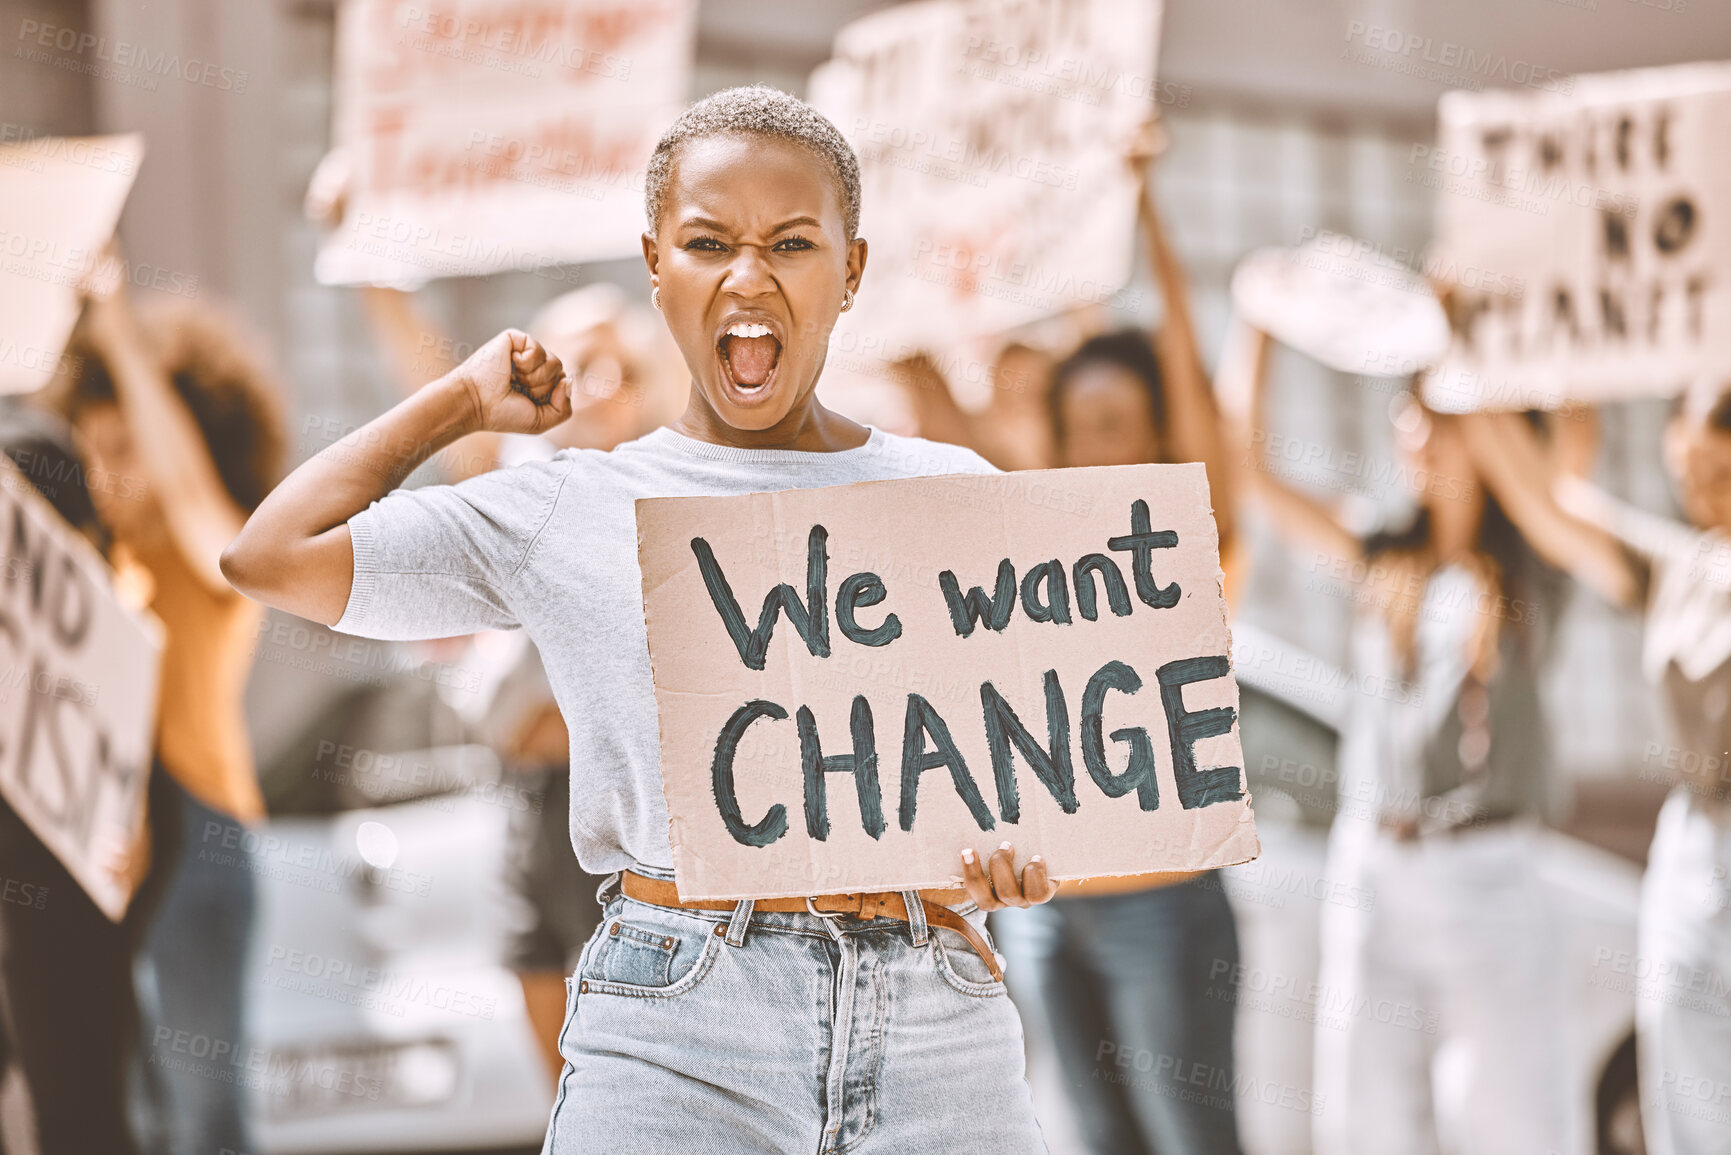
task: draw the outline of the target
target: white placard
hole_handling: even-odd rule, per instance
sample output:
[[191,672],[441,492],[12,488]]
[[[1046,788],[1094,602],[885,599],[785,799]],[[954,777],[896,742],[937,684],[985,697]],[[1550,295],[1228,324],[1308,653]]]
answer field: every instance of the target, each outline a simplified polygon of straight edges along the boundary
[[162,632],[155,619],[127,608],[113,594],[110,572],[99,554],[51,508],[7,458],[0,457],[0,545],[5,554],[0,580],[0,792],[111,920],[121,919],[132,895],[124,864],[141,831],[155,724]]
[[629,257],[641,251],[644,169],[660,133],[680,114],[690,81],[696,0],[459,0],[432,6],[421,0],[345,0],[339,16],[335,142],[351,150],[353,175],[342,222],[323,244],[315,268],[320,282],[411,286],[433,278]]
[[1123,156],[1136,128],[1162,96],[1153,76],[1161,8],[1156,0],[925,0],[876,12],[841,30],[831,59],[812,74],[809,98],[848,138],[860,158],[863,195],[861,233],[872,247],[858,305],[839,320],[831,345],[845,354],[893,360],[917,348],[939,348],[1087,304],[1123,306],[1134,255],[1135,187]]
[[1731,64],[1698,64],[1575,78],[1570,95],[1524,92],[1450,93],[1440,102],[1438,148],[1424,159],[1424,180],[1438,189],[1439,241],[1433,267],[1476,271],[1457,281],[1452,353],[1427,384],[1427,400],[1445,409],[1514,408],[1677,392],[1700,374],[1731,372],[1731,157],[1725,146],[1731,118]]
[[0,313],[0,393],[30,392],[46,386],[62,363],[65,346],[80,312],[79,282],[93,270],[107,241],[113,234],[143,154],[143,137],[137,134],[96,137],[42,137],[0,146]]

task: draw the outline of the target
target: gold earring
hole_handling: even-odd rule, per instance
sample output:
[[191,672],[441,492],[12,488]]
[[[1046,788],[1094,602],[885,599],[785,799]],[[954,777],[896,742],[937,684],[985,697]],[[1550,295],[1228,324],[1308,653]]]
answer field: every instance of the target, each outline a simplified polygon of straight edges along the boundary
[[853,307],[855,297],[854,293],[850,288],[844,291],[844,300],[840,310],[846,312]]
[[660,290],[658,284],[652,288],[650,299],[652,306],[658,310],[662,309],[660,298]]

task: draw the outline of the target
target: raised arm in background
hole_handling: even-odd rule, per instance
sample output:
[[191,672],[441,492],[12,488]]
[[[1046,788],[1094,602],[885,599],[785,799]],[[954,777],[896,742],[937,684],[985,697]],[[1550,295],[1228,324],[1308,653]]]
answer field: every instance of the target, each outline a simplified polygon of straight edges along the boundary
[[[456,368],[454,360],[440,350],[450,348],[449,337],[416,306],[414,293],[371,285],[358,287],[369,326],[386,355],[400,396],[407,397]],[[476,431],[434,455],[444,476],[454,483],[489,471],[498,465],[500,442],[498,433]]]
[[471,432],[541,433],[571,415],[570,383],[557,359],[521,330],[506,330],[491,339],[460,365],[350,435],[304,462],[265,499],[221,554],[221,572],[240,591],[265,604],[330,626],[340,620],[348,604],[355,559],[346,521],[400,485],[414,469],[434,453]]
[[[932,440],[970,447],[990,458],[981,447],[980,429],[975,419],[956,402],[944,374],[928,353],[921,351],[892,363],[888,373],[901,388],[909,403],[919,436]],[[1002,462],[994,460],[993,464],[1003,468]]]
[[[373,285],[357,285],[368,327],[384,353],[392,380],[400,396],[408,397],[430,382],[439,380],[457,366],[445,351],[452,345],[441,329],[417,306],[413,292]],[[351,159],[346,149],[339,147],[328,152],[315,168],[303,200],[304,217],[322,229],[333,230],[340,225],[352,179]],[[465,441],[460,452],[448,446],[437,455],[439,467],[451,481],[460,481],[497,467],[499,440],[495,434],[478,434]]]
[[1289,486],[1278,477],[1277,464],[1266,457],[1265,382],[1272,341],[1268,334],[1234,317],[1222,361],[1220,390],[1228,433],[1226,441],[1234,454],[1235,472],[1245,491],[1252,494],[1266,507],[1276,528],[1292,541],[1303,541],[1342,559],[1357,560],[1363,556],[1363,541],[1343,524],[1334,511],[1316,499]]
[[[153,488],[171,542],[200,583],[217,594],[231,592],[219,566],[219,555],[245,522],[247,516],[230,495],[193,414],[177,392],[145,338],[123,283],[116,277],[99,274],[86,281],[83,326],[113,381],[116,404],[147,482]],[[108,271],[121,266],[117,250],[111,247],[99,265]]]
[[1644,582],[1637,564],[1612,532],[1564,509],[1556,499],[1557,483],[1563,475],[1556,455],[1546,450],[1524,418],[1514,413],[1479,413],[1462,416],[1469,454],[1493,494],[1533,548],[1550,564],[1570,572],[1581,582],[1614,604],[1628,609],[1637,605]]
[[370,329],[386,355],[390,371],[401,396],[409,396],[427,383],[441,377],[455,367],[455,361],[443,351],[451,346],[438,326],[417,307],[413,292],[370,285],[357,286]]
[[1165,149],[1165,129],[1155,118],[1142,125],[1126,157],[1138,187],[1138,220],[1146,242],[1148,258],[1162,294],[1165,315],[1152,340],[1164,383],[1167,429],[1163,432],[1171,458],[1203,462],[1207,473],[1222,548],[1234,540],[1235,481],[1219,414],[1196,334],[1186,273],[1170,242],[1153,193],[1149,164]]

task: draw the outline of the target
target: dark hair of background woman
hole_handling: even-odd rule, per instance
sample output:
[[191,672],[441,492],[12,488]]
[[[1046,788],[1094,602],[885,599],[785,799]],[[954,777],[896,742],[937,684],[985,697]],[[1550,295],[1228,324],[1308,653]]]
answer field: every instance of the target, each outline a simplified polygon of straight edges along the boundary
[[[1489,490],[1484,495],[1485,504],[1475,547],[1496,564],[1500,595],[1538,610],[1540,614],[1551,612],[1551,603],[1560,591],[1560,573],[1539,557]],[[1427,545],[1432,534],[1429,511],[1421,506],[1404,526],[1382,528],[1365,537],[1364,555],[1368,561],[1387,554],[1415,552]],[[1549,438],[1542,413],[1531,410],[1521,414],[1543,440]],[[1518,628],[1530,624],[1529,614],[1511,614]],[[1531,638],[1533,631],[1524,628],[1522,638]]]
[[67,522],[106,552],[108,536],[99,519],[88,489],[85,467],[72,438],[70,427],[62,419],[16,401],[0,402],[0,451]]

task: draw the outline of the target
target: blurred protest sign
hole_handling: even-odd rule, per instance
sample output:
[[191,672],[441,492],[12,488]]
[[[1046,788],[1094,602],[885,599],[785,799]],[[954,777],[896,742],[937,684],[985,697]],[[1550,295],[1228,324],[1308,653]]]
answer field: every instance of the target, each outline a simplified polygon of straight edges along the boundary
[[1136,190],[1124,159],[1124,147],[1163,94],[1153,77],[1161,8],[1157,0],[924,0],[892,7],[850,24],[837,35],[833,55],[811,77],[809,97],[844,133],[859,155],[863,192],[861,232],[873,247],[857,306],[839,320],[831,345],[844,354],[895,360],[919,348],[934,349],[1086,304],[1118,303],[1132,270]]
[[1426,387],[1427,401],[1444,409],[1513,408],[1676,392],[1701,372],[1731,372],[1731,156],[1723,146],[1731,112],[1731,64],[1701,64],[1575,78],[1571,94],[1453,92],[1440,101],[1438,144],[1423,161],[1438,195],[1438,268],[1490,271],[1495,277],[1456,277],[1453,349]]
[[162,634],[158,622],[124,606],[113,595],[109,571],[99,554],[41,498],[22,471],[0,456],[0,539],[5,542],[3,593],[0,602],[0,793],[111,919],[120,920],[130,900],[132,881],[125,868],[142,830],[147,780],[151,769]]
[[760,897],[957,885],[960,850],[1012,840],[1021,856],[1043,855],[1055,879],[1214,867],[1247,860],[1259,853],[1240,754],[1216,530],[1203,466],[1190,463],[935,477],[728,497],[640,499],[637,505],[642,590],[661,733],[661,762],[679,892],[684,899]]
[[97,137],[42,137],[0,146],[0,264],[0,393],[30,392],[47,384],[54,374],[79,313],[79,281],[91,271],[115,229],[143,153],[143,137],[133,134]]
[[320,282],[413,286],[429,279],[633,256],[640,252],[644,170],[656,140],[684,105],[693,52],[696,0],[455,0],[432,8],[419,0],[344,0],[339,16],[334,143],[349,150],[354,171],[341,222],[321,248],[315,267]]
[[1234,310],[1249,324],[1333,369],[1370,376],[1405,377],[1438,362],[1449,344],[1449,322],[1428,281],[1395,260],[1379,253],[1369,243],[1326,231],[1294,248],[1267,248],[1254,251],[1239,262],[1230,284]]

